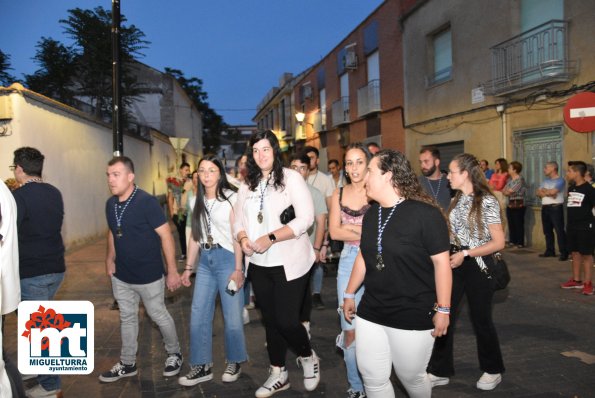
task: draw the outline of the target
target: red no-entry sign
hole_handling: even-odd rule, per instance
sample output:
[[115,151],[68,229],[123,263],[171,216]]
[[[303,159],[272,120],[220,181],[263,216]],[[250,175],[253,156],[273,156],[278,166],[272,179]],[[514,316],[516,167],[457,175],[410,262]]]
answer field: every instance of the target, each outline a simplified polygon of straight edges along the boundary
[[570,98],[564,108],[564,119],[567,125],[574,131],[583,133],[588,132],[595,131],[595,93],[591,92],[582,92]]

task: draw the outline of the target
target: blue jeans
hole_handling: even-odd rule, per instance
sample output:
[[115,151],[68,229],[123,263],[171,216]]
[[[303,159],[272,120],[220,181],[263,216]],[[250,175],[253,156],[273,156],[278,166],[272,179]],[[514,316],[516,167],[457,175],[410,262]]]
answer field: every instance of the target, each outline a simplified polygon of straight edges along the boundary
[[243,325],[242,313],[244,302],[243,290],[239,289],[233,297],[225,291],[229,282],[229,278],[235,268],[235,259],[233,253],[223,248],[214,248],[210,250],[201,250],[199,264],[196,276],[191,312],[190,327],[190,365],[212,364],[212,338],[213,320],[217,294],[220,296],[224,320],[224,328],[226,359],[228,363],[237,363],[247,361],[247,355]]
[[[21,301],[46,300],[52,300],[61,284],[64,278],[64,273],[54,273],[34,277],[21,279],[20,283],[21,287]],[[47,391],[58,390],[61,386],[60,376],[51,375],[39,375],[37,378],[38,383]]]
[[139,328],[138,315],[139,303],[141,299],[147,314],[159,328],[163,337],[166,353],[171,354],[180,353],[180,346],[174,322],[165,305],[164,298],[165,278],[163,277],[153,282],[145,284],[128,284],[112,276],[112,284],[113,294],[119,305],[120,313],[122,347],[121,352],[121,362],[125,364],[135,364],[138,345],[138,332]]
[[[355,330],[355,323],[350,324],[345,321],[341,308],[343,304],[343,295],[347,287],[355,259],[359,251],[359,247],[353,245],[345,244],[340,257],[337,274],[337,293],[339,305],[339,313],[342,331]],[[337,340],[337,345],[344,351],[344,360],[346,364],[348,381],[352,390],[357,391],[364,391],[363,382],[358,370],[356,358],[355,341],[348,347],[344,347],[342,333]],[[355,303],[357,308],[364,292],[363,284],[356,292]]]

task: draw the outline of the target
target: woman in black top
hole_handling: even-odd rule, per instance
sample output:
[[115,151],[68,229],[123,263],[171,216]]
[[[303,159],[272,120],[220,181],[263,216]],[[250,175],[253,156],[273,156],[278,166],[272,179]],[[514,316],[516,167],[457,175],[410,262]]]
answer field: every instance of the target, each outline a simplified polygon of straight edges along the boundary
[[[449,322],[451,286],[451,270],[449,264],[449,240],[447,223],[436,202],[423,191],[408,161],[402,153],[391,150],[381,150],[369,163],[366,184],[367,195],[376,202],[364,216],[360,249],[344,297],[344,312],[346,320],[356,322],[356,355],[358,359],[358,368],[363,378],[367,397],[394,397],[394,391],[390,381],[391,364],[410,397],[431,397],[431,384],[426,372],[426,367],[431,354],[435,336],[441,336],[446,332]],[[355,306],[353,294],[363,282],[365,289],[355,320]]]

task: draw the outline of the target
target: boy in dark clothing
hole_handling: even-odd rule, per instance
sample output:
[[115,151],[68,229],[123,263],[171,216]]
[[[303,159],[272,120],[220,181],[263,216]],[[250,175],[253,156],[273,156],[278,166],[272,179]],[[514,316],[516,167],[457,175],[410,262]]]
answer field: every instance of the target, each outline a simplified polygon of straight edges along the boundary
[[[567,208],[567,244],[572,257],[572,266],[573,278],[561,285],[562,289],[582,288],[582,294],[590,295],[594,293],[591,279],[593,259],[594,241],[594,230],[595,218],[593,214],[593,208],[595,204],[595,189],[584,179],[587,168],[585,163],[581,161],[569,161],[566,176],[570,186],[568,191]],[[584,279],[580,280],[581,263],[584,271]]]

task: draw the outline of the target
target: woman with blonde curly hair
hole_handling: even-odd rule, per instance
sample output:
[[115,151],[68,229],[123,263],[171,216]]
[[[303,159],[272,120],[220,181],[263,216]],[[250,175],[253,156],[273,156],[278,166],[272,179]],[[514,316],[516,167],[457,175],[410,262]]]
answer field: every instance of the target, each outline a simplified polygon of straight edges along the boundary
[[[356,354],[367,397],[395,397],[390,379],[391,365],[411,398],[431,397],[431,383],[426,371],[435,338],[446,333],[449,322],[452,274],[449,264],[449,239],[447,223],[437,203],[423,190],[408,161],[402,153],[391,150],[381,150],[370,161],[365,182],[367,196],[375,201],[363,219],[361,244],[348,285],[343,295],[344,320],[355,323]],[[355,306],[354,294],[362,283],[366,287],[355,317]]]

